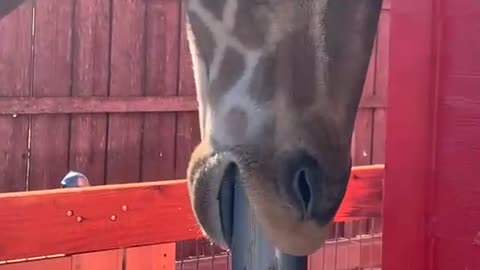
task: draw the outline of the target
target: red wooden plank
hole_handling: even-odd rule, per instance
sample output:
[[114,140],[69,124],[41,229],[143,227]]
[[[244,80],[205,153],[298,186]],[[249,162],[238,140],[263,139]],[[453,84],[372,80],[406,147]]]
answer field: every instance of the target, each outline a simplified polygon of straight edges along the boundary
[[[34,73],[33,90],[33,96],[69,96],[71,85],[71,69],[73,0],[42,0],[35,3]],[[51,116],[39,115],[32,116],[31,161],[29,183],[29,189],[33,190],[58,187],[60,179],[68,172],[68,157],[70,120],[68,115],[59,115]]]
[[[373,134],[372,141],[373,145],[372,150],[372,164],[385,164],[385,152],[386,130],[386,109],[377,109],[374,111]],[[382,231],[383,225],[383,217],[378,217],[380,218],[375,218],[369,222],[369,233],[378,233]]]
[[156,245],[137,247],[127,249],[126,254],[126,265],[125,270],[158,270],[156,269],[175,270],[175,243],[169,243],[167,244]]
[[[159,181],[147,183],[99,186],[86,188],[63,189],[0,194],[0,204],[2,208],[0,215],[0,260],[25,258],[55,254],[71,254],[162,243],[167,243],[200,237],[200,231],[192,212],[185,181]],[[366,167],[355,167],[353,171],[346,197],[335,219],[337,223],[368,218],[381,212],[381,189],[370,188],[381,185],[381,176],[384,166],[370,166]]]
[[[358,166],[371,164],[372,144],[373,118],[373,111],[370,109],[360,109],[357,114],[354,131],[352,152],[353,158],[352,162],[353,166]],[[376,60],[378,43],[375,43],[370,60],[362,95],[362,100],[375,95],[375,81],[377,65]]]
[[[118,113],[141,112],[196,112],[198,109],[197,98],[193,95],[177,96],[117,97],[87,96],[77,97],[0,97],[0,115],[5,114],[9,115],[18,114],[44,114],[81,113]],[[376,96],[364,97],[360,104],[360,108],[366,109],[385,108],[384,102]],[[86,90],[78,89],[74,92],[89,92],[92,88],[88,86]],[[150,91],[147,85],[147,94]],[[169,81],[175,78],[169,77]],[[160,78],[151,78],[157,80]],[[10,89],[9,92],[15,92]]]
[[386,103],[386,100],[388,92],[389,72],[389,61],[390,39],[390,10],[382,10],[379,20],[377,36],[376,49],[376,55],[375,60],[376,66],[375,70],[374,87],[374,94],[378,99],[385,107]]
[[[0,21],[0,97],[13,96],[28,96],[30,92],[29,89],[31,81],[31,44],[32,4],[29,3],[12,12],[9,16]],[[28,152],[27,146],[28,136],[28,116],[0,115],[0,158],[0,192],[17,191],[21,191],[26,189],[26,179]]]
[[[180,1],[163,1],[161,2],[149,2],[147,8],[146,50],[147,55],[146,60],[146,96],[173,96],[176,94],[178,85],[179,43],[180,19]],[[142,181],[149,181],[161,179],[171,179],[175,178],[175,142],[176,114],[172,112],[170,113],[145,113],[142,156]],[[196,101],[193,95],[190,100]]]
[[442,67],[447,75],[471,75],[478,76],[480,73],[480,67],[477,62],[480,57],[480,51],[477,49],[480,45],[480,40],[477,35],[472,35],[472,33],[478,33],[480,30],[480,26],[477,19],[480,14],[480,10],[476,3],[471,3],[470,12],[469,14],[453,14],[449,16],[444,15],[440,19],[444,21],[441,30],[442,62]]
[[[102,0],[83,0],[75,2],[75,7],[73,37],[73,71],[72,96],[107,96],[108,90],[110,23],[110,2]],[[105,163],[107,114],[82,114],[72,116],[71,123],[70,154],[70,169],[83,172],[88,177],[91,185],[105,184]],[[57,109],[60,103],[56,102]],[[70,104],[67,108],[73,107]]]
[[433,269],[429,263],[431,259],[431,253],[428,228],[429,205],[433,188],[433,155],[435,140],[434,132],[435,128],[433,114],[436,100],[433,79],[435,75],[434,60],[435,48],[433,40],[432,26],[433,20],[432,0],[405,0],[401,1],[393,1],[390,12],[391,20],[390,34],[389,81],[386,150],[385,191],[383,217],[384,224],[383,231],[383,255],[382,270],[418,270]]
[[[140,0],[131,1],[115,0],[112,3],[112,38],[110,96],[140,96],[144,94],[145,66],[145,2]],[[143,115],[139,113],[132,113],[128,114],[111,114],[109,118],[108,129],[107,174],[107,183],[124,183],[134,180],[139,181],[141,173],[141,152],[143,120]]]
[[[47,259],[43,260],[22,262],[0,265],[0,270],[43,270],[47,269],[52,270],[72,270],[71,265],[71,258],[67,257],[63,257],[61,258]],[[74,269],[77,270],[79,269]]]
[[97,252],[74,255],[71,257],[72,263],[72,270],[122,270],[123,251],[119,249],[113,250]]
[[2,208],[0,216],[0,260],[25,258],[55,254],[70,254],[103,250],[116,248],[172,242],[178,240],[198,238],[200,232],[192,213],[185,181],[162,181],[157,183],[112,185],[84,188],[15,193],[8,193],[0,195],[0,201]]
[[383,189],[384,169],[384,165],[373,165],[369,166],[365,166],[357,167],[353,170],[346,193],[345,198],[340,207],[335,218],[335,222],[350,221],[355,220],[354,216],[359,217],[358,220],[363,219],[360,217],[377,217],[381,216],[381,208],[376,207],[376,205],[381,205],[383,197]]
[[[436,20],[439,39],[438,61],[439,69],[436,83],[438,84],[436,115],[437,120],[435,162],[435,192],[432,207],[432,232],[434,255],[432,268],[441,270],[452,269],[480,269],[480,183],[478,179],[478,169],[480,149],[480,144],[478,139],[480,135],[480,69],[478,49],[480,45],[480,38],[477,34],[480,29],[478,18],[480,11],[480,3],[476,2],[467,3],[463,0],[458,3],[469,10],[465,12],[438,13]],[[437,4],[453,6],[452,0],[447,0]]]
[[[372,146],[373,117],[373,113],[371,109],[359,109],[357,113],[354,129],[352,144],[352,162],[353,166],[371,164]],[[377,45],[375,44],[372,51],[363,91],[362,96],[362,101],[370,97],[374,97],[376,64],[376,51]],[[334,226],[331,230],[331,237],[335,237],[338,232],[340,236],[351,237],[360,234],[366,233],[368,225],[366,220],[361,220],[347,224],[342,224],[343,228],[337,229],[336,233]]]
[[[5,114],[11,115],[14,114],[44,114],[79,113],[103,113],[107,112],[116,113],[141,112],[165,112],[188,111],[196,111],[198,107],[195,96],[173,97],[120,97],[85,96],[81,97],[35,97],[29,98],[25,97],[19,98],[4,98],[0,97],[0,115]],[[80,89],[75,89],[76,93],[89,92],[91,87],[84,90]],[[94,92],[101,92],[100,88]],[[375,105],[370,102],[366,105]],[[373,99],[372,102],[378,102]]]
[[[390,37],[389,33],[390,25],[390,12],[387,10],[383,10],[380,16],[378,31],[378,38],[376,60],[375,85],[375,96],[385,104],[386,102],[388,92],[389,70],[389,59]],[[385,161],[385,144],[386,118],[385,116],[386,110],[382,108],[374,108],[374,119],[372,157],[372,162],[375,164],[383,164]]]
[[434,251],[434,269],[444,270],[455,269],[480,269],[480,262],[479,255],[480,246],[474,244],[473,239],[455,239],[451,236],[444,237],[436,237]]

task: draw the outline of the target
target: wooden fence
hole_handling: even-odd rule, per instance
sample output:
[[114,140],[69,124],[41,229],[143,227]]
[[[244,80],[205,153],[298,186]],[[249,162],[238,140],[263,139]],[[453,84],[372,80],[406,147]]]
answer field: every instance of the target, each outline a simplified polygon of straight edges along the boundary
[[[30,191],[58,188],[60,179],[70,170],[79,171],[87,175],[93,185],[113,184],[184,178],[190,153],[199,140],[199,132],[195,98],[195,88],[184,28],[184,17],[181,0],[132,0],[37,0],[27,2],[0,21],[0,192]],[[388,79],[389,1],[385,1],[381,17],[378,36],[355,128],[352,153],[354,165],[384,164],[386,93]],[[339,225],[332,233],[352,237],[360,233],[381,230],[381,219],[372,222],[362,221]],[[196,255],[199,243],[183,244],[182,256]]]
[[[0,269],[30,269],[25,261],[37,261],[39,257],[47,264],[55,260],[45,260],[47,256],[71,260],[72,266],[85,261],[89,264],[93,264],[98,256],[92,256],[92,252],[124,248],[125,253],[112,252],[106,254],[116,255],[136,269],[141,266],[141,258],[158,265],[170,262],[161,269],[174,270],[171,262],[175,263],[175,243],[167,244],[175,241],[201,238],[200,231],[192,213],[189,201],[186,181],[158,181],[148,183],[113,185],[71,189],[10,193],[0,194],[0,204],[2,208],[0,215]],[[384,170],[383,165],[354,167],[344,201],[335,217],[335,222],[345,222],[381,216],[382,206]],[[322,251],[312,256],[311,262],[319,264],[330,263],[338,258],[343,263],[350,261],[352,267],[365,266],[365,262],[378,264],[378,251],[374,260],[364,255],[371,255],[364,249],[380,249],[380,239],[377,235],[363,240],[359,238],[328,241]],[[226,264],[226,256],[217,256],[215,264]],[[130,257],[137,258],[132,264]],[[203,260],[198,260],[193,263],[200,264]],[[107,256],[106,260],[111,260],[113,256]],[[112,267],[117,264],[110,262]],[[48,267],[43,263],[44,270]]]

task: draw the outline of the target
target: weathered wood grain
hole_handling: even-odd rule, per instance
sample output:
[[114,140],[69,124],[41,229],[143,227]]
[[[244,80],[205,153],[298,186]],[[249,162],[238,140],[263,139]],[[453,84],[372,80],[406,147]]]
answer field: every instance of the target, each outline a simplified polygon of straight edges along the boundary
[[[32,52],[31,48],[32,38],[31,32],[32,18],[32,4],[28,3],[17,9],[0,21],[0,98],[26,96],[30,95],[31,74],[30,64],[32,59]],[[15,191],[21,191],[26,190],[28,151],[27,145],[28,139],[28,134],[29,116],[12,115],[0,115],[0,192]]]
[[71,258],[67,257],[63,257],[59,258],[47,259],[35,261],[28,261],[12,263],[1,265],[0,263],[0,270],[46,270],[44,269],[53,270],[72,270],[71,265]]
[[105,251],[77,254],[71,256],[71,270],[122,270],[123,255],[123,251],[119,249]]
[[[89,105],[70,102],[73,104],[65,104],[54,102],[56,109],[67,111],[71,108],[97,108],[104,103],[96,98],[108,96],[108,91],[110,40],[110,1],[100,0],[84,0],[75,2],[75,8],[73,32],[73,63],[72,96],[79,97],[86,97],[95,102]],[[69,160],[69,168],[83,173],[88,176],[91,185],[105,184],[105,162],[106,148],[107,116],[104,112],[97,114],[76,114],[71,116]],[[33,108],[40,108],[36,103]],[[74,101],[71,99],[62,99],[66,101]],[[62,109],[60,105],[65,105]]]
[[[61,97],[70,96],[71,92],[72,57],[72,30],[73,0],[44,0],[35,2],[35,21],[33,95],[37,97]],[[29,188],[33,190],[54,188],[59,186],[59,180],[68,172],[70,116],[61,115],[38,115],[32,116],[31,134],[31,150]]]
[[[64,97],[0,97],[0,115],[5,114],[10,116],[15,114],[19,115],[24,114],[55,114],[106,113],[123,113],[146,112],[195,112],[199,109],[196,98],[193,94],[182,96],[149,96],[143,97],[139,96],[119,97],[86,96]],[[364,97],[360,105],[360,109],[370,109],[385,108],[383,101],[377,96]],[[78,93],[91,91],[78,89]],[[7,93],[15,92],[10,89]]]
[[[146,22],[146,56],[145,93],[148,98],[154,97],[158,99],[179,100],[190,102],[190,109],[196,110],[197,106],[195,95],[189,98],[181,98],[175,97],[177,91],[179,71],[179,51],[180,1],[165,1],[155,2],[147,2]],[[176,112],[152,113],[144,113],[142,155],[142,174],[141,181],[149,181],[163,179],[175,179],[175,156]],[[184,109],[188,110],[189,104],[184,103],[177,108],[179,112]]]
[[[111,70],[110,91],[109,95],[126,97],[135,96],[143,96],[145,91],[145,62],[146,58],[145,41],[145,1],[138,0],[132,1],[112,0],[112,13]],[[131,181],[139,181],[141,177],[141,164],[143,115],[139,113],[120,114],[114,113],[109,115],[108,128],[107,169],[106,178],[108,184],[117,183],[125,183]]]
[[[195,96],[173,97],[113,97],[91,96],[85,96],[81,97],[52,97],[12,98],[0,97],[0,115],[7,114],[10,116],[14,114],[53,114],[76,113],[122,113],[145,112],[166,112],[189,111],[196,111],[198,106]],[[81,89],[77,92],[83,92]]]

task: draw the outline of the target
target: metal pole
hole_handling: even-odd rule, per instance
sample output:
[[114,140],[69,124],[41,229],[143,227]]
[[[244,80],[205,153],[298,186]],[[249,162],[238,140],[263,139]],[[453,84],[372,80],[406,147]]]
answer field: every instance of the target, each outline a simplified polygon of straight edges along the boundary
[[256,221],[244,190],[237,176],[234,186],[233,226],[232,249],[232,270],[308,270],[307,257],[298,257],[285,254],[274,248],[263,232],[262,228]]

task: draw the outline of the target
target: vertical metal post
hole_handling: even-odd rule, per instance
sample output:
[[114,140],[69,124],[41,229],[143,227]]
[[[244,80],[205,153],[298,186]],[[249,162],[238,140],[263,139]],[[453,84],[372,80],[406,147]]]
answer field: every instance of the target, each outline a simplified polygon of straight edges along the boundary
[[261,227],[256,221],[254,216],[244,189],[241,184],[237,176],[234,186],[233,226],[232,249],[232,270],[308,270],[307,257],[297,257],[288,255],[281,252],[274,247],[266,237]]

